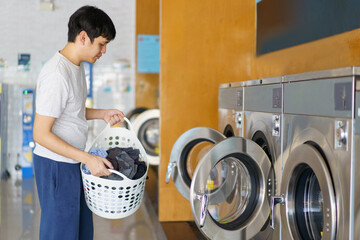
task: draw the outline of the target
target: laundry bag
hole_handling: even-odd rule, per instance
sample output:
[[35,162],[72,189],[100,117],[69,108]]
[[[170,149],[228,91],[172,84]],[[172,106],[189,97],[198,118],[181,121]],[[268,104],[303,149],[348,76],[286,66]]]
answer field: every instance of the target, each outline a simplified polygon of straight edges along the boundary
[[84,189],[86,203],[90,210],[98,216],[109,219],[118,219],[126,217],[135,212],[140,206],[143,198],[145,187],[145,183],[149,165],[146,152],[134,132],[131,124],[128,119],[124,118],[128,125],[129,129],[122,127],[110,127],[109,123],[100,134],[96,138],[92,144],[85,150],[88,151],[92,148],[99,148],[103,150],[106,150],[117,147],[124,148],[131,147],[140,151],[139,157],[139,161],[144,161],[147,167],[145,173],[141,178],[134,180],[128,178],[120,172],[109,169],[112,173],[117,174],[122,177],[122,180],[113,180],[97,177],[83,172],[83,163],[80,167]]

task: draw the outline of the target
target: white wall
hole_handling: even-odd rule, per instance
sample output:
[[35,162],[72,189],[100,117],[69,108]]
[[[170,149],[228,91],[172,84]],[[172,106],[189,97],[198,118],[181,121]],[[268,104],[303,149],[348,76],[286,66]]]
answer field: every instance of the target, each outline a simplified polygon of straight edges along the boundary
[[[131,88],[127,93],[121,93],[123,100],[121,105],[113,106],[107,103],[107,107],[116,107],[120,106],[124,113],[131,111],[135,104],[134,88],[135,86],[135,54],[136,0],[53,0],[55,7],[55,11],[40,11],[40,1],[46,0],[0,0],[0,58],[5,59],[7,63],[7,68],[0,68],[0,82],[35,84],[37,78],[42,65],[67,43],[67,26],[69,18],[79,7],[86,5],[94,5],[105,11],[113,21],[117,32],[115,39],[107,45],[107,52],[94,65],[94,84],[98,86],[103,85],[103,81],[110,81],[107,79],[101,78],[95,76],[103,76],[104,71],[108,73],[114,62],[120,59],[124,59],[130,63],[130,69],[127,70]],[[25,73],[17,72],[17,61],[18,53],[31,53],[31,61],[30,72]],[[103,106],[100,99],[94,99],[94,107]],[[117,80],[114,80],[120,84],[123,84]]]
[[128,59],[132,65],[134,65],[135,45],[135,11],[136,1],[130,0],[54,0],[55,6],[55,11],[39,11],[39,5],[40,0],[0,0],[0,58],[5,58],[9,67],[17,65],[17,57],[18,53],[31,53],[31,66],[35,69],[40,69],[42,62],[47,60],[57,51],[63,48],[67,41],[67,25],[70,15],[83,5],[93,5],[98,7],[106,12],[114,22],[117,32],[115,40],[108,44],[107,53],[95,64],[110,64],[117,59]]
[[[61,50],[67,42],[67,24],[70,16],[79,8],[84,5],[94,5],[105,11],[113,21],[117,30],[116,38],[107,45],[107,52],[94,65],[94,107],[120,108],[125,114],[133,108],[135,104],[134,88],[135,64],[135,38],[136,0],[54,0],[55,6],[55,11],[39,11],[39,0],[0,0],[0,57],[6,60],[7,68],[0,68],[0,83],[8,83],[14,86],[10,89],[14,89],[9,96],[8,101],[15,104],[7,104],[9,119],[18,119],[9,123],[8,128],[7,148],[8,158],[6,165],[11,174],[15,174],[14,166],[18,161],[20,154],[22,143],[21,105],[22,87],[26,85],[34,87],[42,64],[54,55],[56,51]],[[17,72],[17,59],[18,53],[31,53],[31,72]],[[89,141],[101,130],[104,125],[103,121],[91,121],[89,136]],[[119,59],[125,59],[130,63],[131,67],[125,71],[113,68],[113,63]],[[130,82],[131,90],[123,91],[120,86]]]

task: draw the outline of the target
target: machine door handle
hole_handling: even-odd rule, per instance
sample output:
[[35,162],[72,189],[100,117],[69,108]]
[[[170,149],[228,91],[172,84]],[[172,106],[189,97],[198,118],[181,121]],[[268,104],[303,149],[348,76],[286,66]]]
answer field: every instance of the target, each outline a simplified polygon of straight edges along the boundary
[[208,202],[208,195],[206,194],[202,195],[198,194],[197,196],[196,194],[196,199],[200,201],[201,201],[200,216],[199,221],[199,225],[201,229],[204,226],[207,212]]
[[172,176],[176,166],[176,163],[174,162],[169,162],[167,169],[166,177],[165,182],[168,184],[170,180],[170,176]]
[[275,205],[279,204],[280,203],[284,203],[285,201],[285,197],[283,196],[274,196],[272,197],[271,198],[271,216],[270,227],[273,229],[275,229]]

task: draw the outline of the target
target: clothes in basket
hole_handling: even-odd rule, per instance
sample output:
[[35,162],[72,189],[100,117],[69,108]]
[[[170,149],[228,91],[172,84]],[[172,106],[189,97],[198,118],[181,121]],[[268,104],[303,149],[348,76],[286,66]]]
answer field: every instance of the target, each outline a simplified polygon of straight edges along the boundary
[[116,147],[111,149],[107,150],[108,155],[107,158],[113,165],[114,169],[120,172],[130,179],[136,180],[137,179],[141,178],[146,172],[146,168],[147,168],[145,163],[141,161],[139,161],[139,157],[140,151],[131,147],[124,148]]
[[[98,156],[105,158],[106,158],[108,154],[107,153],[106,151],[98,148],[91,148],[89,151],[89,153],[93,155]],[[87,174],[90,175],[91,173],[87,166],[88,165],[83,164],[82,167],[82,171]]]
[[[98,148],[91,148],[89,153],[94,155],[107,158],[112,164],[115,170],[120,172],[130,179],[136,180],[142,177],[146,173],[147,167],[145,162],[139,161],[139,157],[140,151],[131,147],[125,148],[115,147],[117,148],[112,148],[106,151]],[[106,176],[101,177],[101,178],[113,180],[123,180],[123,178],[118,175],[113,173],[112,175]],[[91,174],[87,166],[84,164],[82,168],[83,172],[87,174]]]

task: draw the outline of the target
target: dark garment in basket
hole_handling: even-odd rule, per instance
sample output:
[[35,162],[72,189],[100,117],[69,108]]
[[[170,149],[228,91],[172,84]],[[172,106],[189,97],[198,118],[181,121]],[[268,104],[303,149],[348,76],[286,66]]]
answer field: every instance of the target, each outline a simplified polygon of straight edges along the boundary
[[133,180],[139,179],[140,178],[146,173],[147,167],[145,163],[146,162],[143,162],[137,161],[137,171],[133,178]]
[[131,147],[125,148],[116,147],[108,150],[107,149],[108,159],[117,159],[117,157],[121,152],[125,152],[129,157],[135,161],[139,159],[139,155],[140,153],[139,149],[135,149]]
[[120,152],[118,156],[116,158],[118,162],[119,166],[118,169],[119,169],[118,171],[122,173],[130,179],[132,179],[136,173],[137,171],[137,165],[136,165],[134,160],[125,152]]
[[[142,177],[146,172],[147,167],[145,163],[139,160],[139,156],[140,152],[139,149],[135,149],[131,147],[123,148],[116,147],[111,149],[107,150],[108,155],[107,158],[113,165],[114,169],[118,171],[123,174],[130,179],[138,179]],[[114,178],[122,178],[116,174],[112,174],[108,177],[102,177],[105,178],[117,180],[123,180]]]

